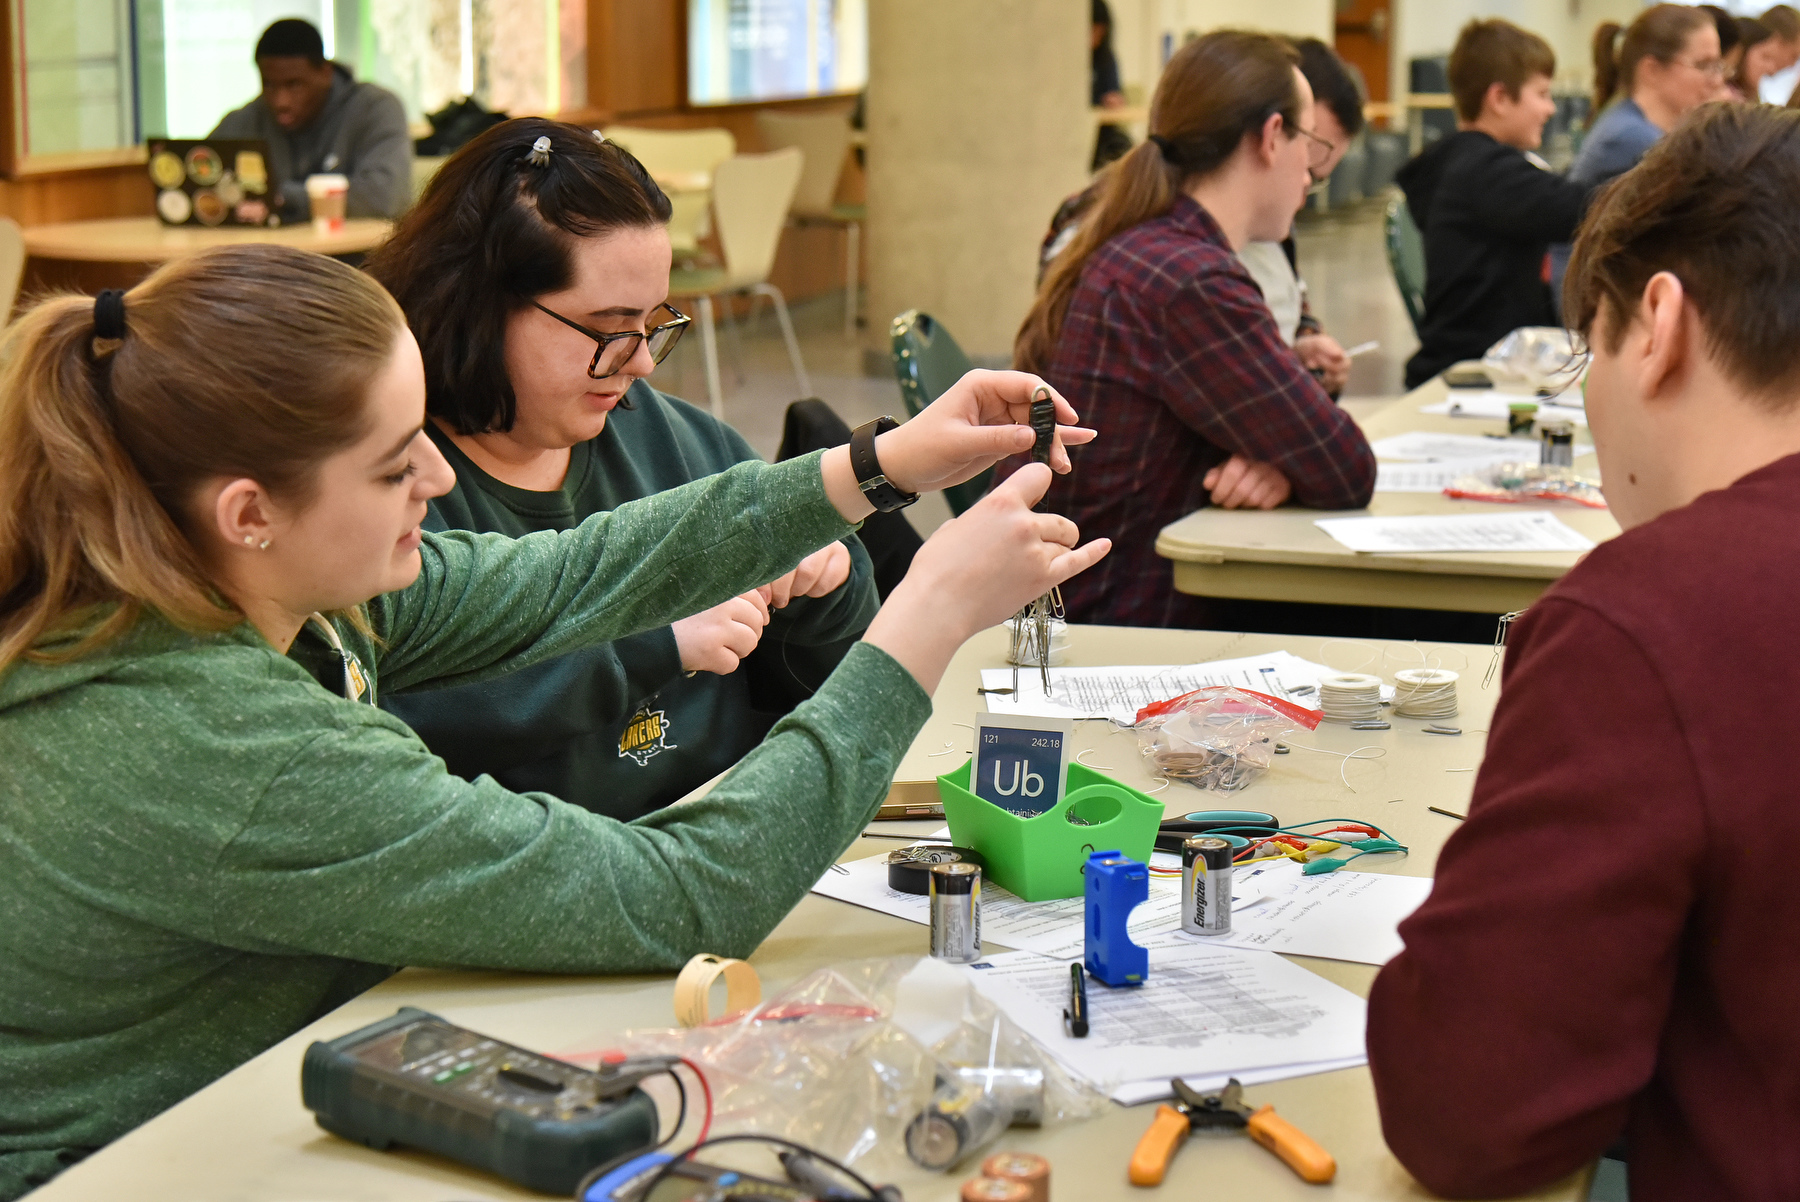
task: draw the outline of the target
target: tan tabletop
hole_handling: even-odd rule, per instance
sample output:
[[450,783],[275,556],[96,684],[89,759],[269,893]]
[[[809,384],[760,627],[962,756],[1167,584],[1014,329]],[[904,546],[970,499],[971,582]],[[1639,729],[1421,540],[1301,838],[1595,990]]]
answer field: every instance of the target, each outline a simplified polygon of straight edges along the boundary
[[1147,105],[1127,105],[1117,107],[1095,106],[1089,110],[1091,118],[1096,125],[1117,125],[1121,126],[1148,123],[1149,109]]
[[[376,1152],[324,1134],[299,1103],[299,1066],[307,1043],[347,1033],[410,1003],[493,1036],[554,1054],[603,1047],[624,1029],[671,1026],[672,976],[577,978],[409,969],[303,1030],[67,1172],[33,1195],[35,1202],[121,1197],[150,1202],[253,1198],[266,1202],[336,1199],[390,1202],[533,1198],[501,1181],[425,1154]],[[1173,784],[1158,793],[1171,813],[1223,804],[1271,810],[1288,822],[1353,815],[1375,820],[1413,850],[1383,870],[1426,875],[1456,821],[1427,812],[1428,803],[1463,811],[1496,692],[1480,686],[1490,652],[1484,647],[1077,626],[1071,629],[1071,665],[1186,662],[1282,649],[1341,668],[1391,672],[1424,656],[1462,673],[1461,738],[1423,735],[1420,722],[1397,719],[1386,733],[1325,726],[1302,741],[1339,750],[1383,746],[1388,756],[1349,764],[1350,791],[1340,778],[1338,757],[1296,751],[1280,758],[1267,777],[1227,799]],[[1248,1097],[1274,1106],[1336,1156],[1340,1172],[1328,1195],[1339,1201],[1428,1197],[1384,1148],[1367,1070],[1355,1069],[1256,1086]],[[833,961],[926,953],[926,927],[810,894],[752,956],[769,992]],[[1125,1182],[1126,1161],[1154,1111],[1148,1106],[1116,1107],[1088,1122],[1008,1132],[997,1147],[1038,1151],[1053,1163],[1053,1196],[1066,1202],[1139,1196]],[[1178,1154],[1160,1196],[1172,1199],[1317,1199],[1325,1197],[1248,1139],[1194,1139]],[[934,715],[904,761],[901,778],[929,776],[960,764],[970,745],[970,731],[981,667],[1001,667],[1005,635],[996,629],[979,636],[959,653],[938,690]],[[1076,726],[1086,760],[1141,788],[1153,787],[1130,737],[1095,721]],[[972,1166],[948,1176],[913,1173],[898,1181],[910,1202],[951,1202]],[[1365,965],[1300,958],[1297,962],[1365,996],[1377,970]],[[1586,1172],[1530,1197],[1573,1201],[1586,1197]],[[892,840],[858,840],[842,859],[887,852]],[[928,832],[938,823],[881,823],[875,830]]]
[[[1294,506],[1268,511],[1202,509],[1164,528],[1156,544],[1157,553],[1174,561],[1174,586],[1178,591],[1201,596],[1504,613],[1526,607],[1579,559],[1574,552],[1514,552],[1374,554],[1349,551],[1313,523],[1320,517],[1479,513],[1515,508],[1486,502],[1454,500],[1437,493],[1377,493],[1366,509],[1328,513]],[[1505,433],[1505,421],[1421,414],[1420,407],[1443,399],[1449,390],[1435,379],[1359,422],[1370,441],[1414,430],[1475,435]],[[1610,512],[1561,502],[1516,507],[1545,509],[1596,543],[1617,535],[1620,529]],[[1589,476],[1599,476],[1594,456],[1578,457],[1575,467]],[[1577,443],[1590,442],[1586,429],[1577,428]]]
[[393,227],[389,220],[369,218],[349,219],[340,233],[324,235],[315,233],[310,221],[276,228],[164,226],[154,215],[39,225],[23,230],[26,252],[33,257],[65,261],[158,264],[216,246],[249,243],[276,243],[332,256],[368,251],[384,240]]

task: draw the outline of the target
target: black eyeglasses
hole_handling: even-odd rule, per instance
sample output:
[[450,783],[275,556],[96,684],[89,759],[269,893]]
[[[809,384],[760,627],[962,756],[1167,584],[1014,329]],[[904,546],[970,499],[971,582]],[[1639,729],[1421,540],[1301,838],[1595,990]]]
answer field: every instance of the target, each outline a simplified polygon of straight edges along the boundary
[[622,369],[635,354],[640,343],[647,343],[653,364],[659,364],[665,360],[692,319],[666,303],[659,305],[652,313],[665,309],[674,320],[659,324],[645,331],[627,331],[615,333],[603,333],[588,328],[560,314],[533,300],[535,307],[560,322],[596,341],[597,349],[587,371],[590,379],[606,379]]

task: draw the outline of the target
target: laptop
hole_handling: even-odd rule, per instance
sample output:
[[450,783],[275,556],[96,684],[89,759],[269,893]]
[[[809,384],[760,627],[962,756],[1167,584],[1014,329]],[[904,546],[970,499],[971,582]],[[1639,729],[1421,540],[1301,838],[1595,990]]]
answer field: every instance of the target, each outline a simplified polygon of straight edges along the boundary
[[277,226],[281,221],[271,202],[267,143],[260,139],[155,139],[147,141],[148,173],[157,190],[155,205],[158,217],[165,226]]

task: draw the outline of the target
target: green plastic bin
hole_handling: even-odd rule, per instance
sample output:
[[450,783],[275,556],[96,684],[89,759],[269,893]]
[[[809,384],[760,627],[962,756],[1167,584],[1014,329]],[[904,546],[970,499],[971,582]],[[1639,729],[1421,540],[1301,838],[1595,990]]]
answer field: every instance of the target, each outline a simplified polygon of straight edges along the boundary
[[[969,792],[972,759],[951,773],[938,777],[939,793],[954,844],[976,850],[984,857],[986,878],[1029,902],[1083,896],[1082,869],[1091,851],[1116,849],[1127,856],[1147,863],[1165,810],[1160,802],[1083,765],[1071,762],[1067,770],[1065,796],[1052,810],[1026,819]],[[1067,820],[1071,811],[1089,825],[1077,825]]]

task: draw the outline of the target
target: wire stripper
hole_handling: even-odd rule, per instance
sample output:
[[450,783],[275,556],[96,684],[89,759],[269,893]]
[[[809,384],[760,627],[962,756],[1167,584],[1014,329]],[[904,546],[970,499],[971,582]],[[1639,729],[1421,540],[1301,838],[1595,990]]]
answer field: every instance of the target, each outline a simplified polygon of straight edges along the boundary
[[1176,1105],[1160,1104],[1152,1123],[1135,1148],[1129,1167],[1129,1181],[1137,1186],[1160,1186],[1173,1156],[1193,1129],[1241,1129],[1288,1164],[1304,1181],[1314,1184],[1328,1183],[1335,1177],[1335,1159],[1303,1132],[1275,1114],[1272,1105],[1254,1109],[1242,1101],[1242,1086],[1235,1077],[1218,1093],[1203,1095],[1191,1089],[1180,1078],[1170,1082],[1177,1099]]

